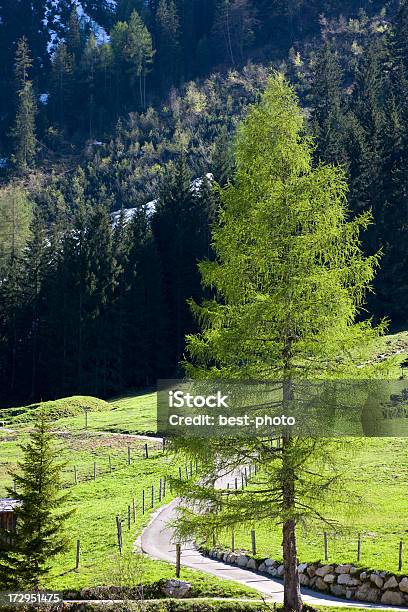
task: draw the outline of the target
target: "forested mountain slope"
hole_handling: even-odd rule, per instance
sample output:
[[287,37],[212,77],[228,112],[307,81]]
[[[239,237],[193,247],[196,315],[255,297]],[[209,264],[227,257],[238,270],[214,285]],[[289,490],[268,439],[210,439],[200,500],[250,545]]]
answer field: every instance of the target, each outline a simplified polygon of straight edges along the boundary
[[[375,220],[363,239],[366,253],[383,252],[367,315],[388,316],[396,325],[407,325],[408,274],[407,267],[408,179],[407,170],[408,4],[395,2],[242,0],[141,0],[19,3],[18,11],[9,0],[0,0],[0,49],[2,54],[0,104],[0,272],[0,401],[6,404],[77,393],[106,396],[129,388],[153,384],[157,377],[175,376],[184,351],[184,335],[196,329],[186,300],[203,298],[196,262],[211,256],[210,226],[218,211],[218,197],[209,173],[223,186],[233,176],[233,137],[237,124],[265,86],[271,67],[284,71],[296,89],[309,119],[309,130],[316,138],[315,164],[321,160],[343,165],[348,178],[351,215],[371,208]],[[133,208],[131,222],[120,210]],[[118,211],[114,225],[110,212]]]

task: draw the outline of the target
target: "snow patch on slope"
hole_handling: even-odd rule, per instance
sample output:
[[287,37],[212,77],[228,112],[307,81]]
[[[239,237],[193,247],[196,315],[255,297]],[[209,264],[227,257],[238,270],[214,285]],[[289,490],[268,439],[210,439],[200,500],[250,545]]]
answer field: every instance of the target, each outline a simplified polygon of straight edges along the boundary
[[[190,188],[192,193],[199,194],[205,179],[211,183],[214,181],[214,177],[212,173],[208,173],[203,177],[198,177],[191,182]],[[125,224],[131,221],[140,209],[136,207],[128,208],[123,209],[123,218]],[[154,199],[144,205],[144,209],[147,216],[150,220],[156,210],[158,200]],[[112,225],[115,227],[119,222],[121,217],[122,211],[118,210],[111,213],[110,217]]]

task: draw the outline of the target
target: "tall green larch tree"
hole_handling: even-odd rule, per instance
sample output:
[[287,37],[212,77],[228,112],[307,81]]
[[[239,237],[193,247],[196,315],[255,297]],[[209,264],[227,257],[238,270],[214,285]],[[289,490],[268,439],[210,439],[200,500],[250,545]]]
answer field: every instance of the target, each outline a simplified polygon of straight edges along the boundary
[[[134,101],[139,98],[140,108],[144,108],[146,104],[146,80],[151,68],[154,56],[154,52],[151,34],[143,22],[139,14],[134,10],[130,17],[129,22],[117,22],[111,32],[112,49],[116,67],[116,79],[118,91],[122,96],[125,99],[128,91]],[[125,101],[129,104],[128,100]]]
[[[272,78],[259,104],[253,106],[238,131],[236,146],[236,169],[234,181],[221,191],[221,212],[212,234],[216,261],[203,261],[199,266],[205,286],[216,292],[214,298],[192,308],[202,326],[201,333],[188,336],[186,374],[194,379],[281,380],[282,409],[288,406],[293,394],[293,381],[321,376],[344,375],[354,371],[354,362],[377,333],[369,321],[355,322],[373,278],[377,257],[366,258],[360,248],[360,232],[371,221],[368,213],[349,221],[346,197],[347,188],[343,171],[333,166],[312,164],[313,143],[305,134],[305,121],[293,91],[280,74]],[[205,475],[196,482],[179,484],[182,496],[196,504],[201,511],[185,509],[180,518],[180,533],[192,531],[202,535],[241,523],[252,524],[254,517],[282,524],[284,568],[284,605],[286,612],[302,610],[297,563],[296,527],[300,520],[318,520],[330,502],[330,492],[338,482],[326,464],[332,442],[296,436],[285,430],[281,448],[272,450],[268,437],[176,437],[174,447],[205,466]],[[254,478],[254,486],[242,491],[214,489],[213,483],[221,473],[230,473],[249,460],[258,462],[261,471]],[[210,502],[218,512],[204,513]]]
[[154,53],[151,34],[143,22],[137,11],[133,11],[130,18],[127,35],[127,39],[125,49],[125,57],[131,68],[130,78],[133,82],[134,76],[138,76],[139,88],[139,96],[141,109],[146,107],[146,78],[151,69],[153,61]]

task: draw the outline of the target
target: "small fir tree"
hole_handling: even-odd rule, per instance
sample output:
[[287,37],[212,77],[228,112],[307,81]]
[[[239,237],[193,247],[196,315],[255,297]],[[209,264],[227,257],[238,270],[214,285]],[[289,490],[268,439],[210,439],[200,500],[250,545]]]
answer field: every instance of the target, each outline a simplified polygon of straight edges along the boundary
[[16,511],[17,526],[16,533],[11,535],[11,542],[0,558],[0,580],[3,585],[26,589],[40,587],[44,578],[50,572],[52,559],[67,549],[68,541],[64,531],[64,524],[71,513],[62,509],[68,496],[61,494],[61,472],[63,465],[59,460],[60,451],[56,445],[45,411],[40,411],[35,423],[35,427],[27,444],[22,444],[23,458],[18,464],[18,470],[12,474],[16,487],[16,491],[9,489],[8,494],[20,503]]

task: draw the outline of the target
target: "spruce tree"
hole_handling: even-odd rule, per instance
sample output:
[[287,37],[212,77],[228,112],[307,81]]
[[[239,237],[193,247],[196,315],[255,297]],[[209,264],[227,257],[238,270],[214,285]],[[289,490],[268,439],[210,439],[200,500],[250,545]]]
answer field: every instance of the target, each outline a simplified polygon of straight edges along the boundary
[[[383,262],[376,284],[376,311],[383,315],[391,316],[394,322],[406,323],[406,310],[405,305],[408,298],[407,249],[408,189],[408,113],[406,101],[408,94],[408,69],[407,46],[408,18],[408,3],[403,1],[394,22],[388,33],[386,61],[379,61],[383,76],[379,93],[383,101],[383,121],[381,126],[381,150],[382,156],[381,175],[371,188],[375,195],[378,213],[377,217],[381,242],[384,253]],[[384,63],[388,70],[384,71]],[[382,188],[378,189],[380,183]]]
[[253,40],[254,30],[257,22],[255,5],[249,0],[217,0],[215,7],[213,31],[213,38],[216,48],[218,48],[218,59],[224,61],[228,57],[230,65],[234,66],[244,61],[244,53]]
[[326,42],[316,58],[313,71],[313,78],[311,94],[312,117],[318,150],[318,154],[322,161],[330,163],[347,163],[347,154],[345,144],[345,136],[346,123],[342,93],[342,70],[336,54],[330,43]]
[[31,235],[24,254],[24,273],[25,277],[24,296],[24,310],[25,326],[27,330],[24,353],[26,358],[20,366],[20,372],[31,372],[30,376],[25,375],[24,380],[30,381],[29,393],[32,398],[38,397],[43,389],[45,372],[40,370],[43,365],[41,361],[42,346],[46,339],[43,331],[44,321],[48,313],[44,288],[44,283],[52,259],[48,239],[46,223],[42,209],[38,206],[34,212],[33,220],[31,224]]
[[60,43],[55,51],[52,60],[51,87],[51,96],[50,103],[53,109],[53,114],[54,118],[62,129],[66,126],[66,120],[72,111],[72,105],[74,78],[74,62],[73,58],[68,51],[65,43]]
[[157,51],[157,68],[159,71],[161,84],[164,91],[172,85],[177,86],[181,71],[180,24],[176,5],[174,0],[160,0],[157,10],[156,15]]
[[51,568],[51,562],[54,557],[67,549],[67,538],[64,532],[64,523],[71,513],[61,510],[68,496],[61,494],[61,474],[60,451],[56,444],[45,412],[40,411],[36,419],[35,427],[27,444],[22,444],[23,457],[16,472],[12,474],[16,485],[16,491],[9,489],[8,494],[20,503],[16,511],[17,526],[16,533],[12,535],[12,542],[5,554],[0,559],[0,575],[2,584],[12,588],[35,589],[40,587]]
[[114,390],[115,375],[112,369],[112,352],[113,312],[114,294],[117,284],[117,277],[118,271],[113,251],[112,230],[106,204],[101,199],[96,205],[87,219],[87,223],[83,253],[83,285],[82,304],[85,324],[82,339],[83,363],[87,376],[83,383],[93,394],[106,396]]
[[32,206],[27,197],[26,193],[20,188],[11,186],[0,191],[0,272],[2,280],[0,284],[0,376],[2,393],[9,397],[17,398],[26,386],[19,381],[18,372],[24,371],[26,340],[27,342],[27,331],[23,322],[24,302],[26,279],[24,268],[24,254],[31,235],[30,228],[32,217]]
[[164,290],[169,316],[172,323],[171,336],[174,364],[176,365],[181,358],[184,350],[184,339],[186,332],[194,329],[194,323],[186,301],[190,297],[200,298],[202,294],[197,266],[197,262],[208,255],[208,237],[209,207],[203,199],[200,188],[194,188],[191,182],[191,175],[184,154],[181,154],[175,164],[170,163],[162,182],[160,196],[152,222],[153,233],[162,265]]
[[[281,75],[275,75],[258,105],[253,106],[238,131],[236,146],[236,170],[233,184],[222,189],[219,222],[214,225],[212,235],[216,259],[200,263],[203,284],[215,291],[215,298],[193,307],[203,331],[187,338],[188,360],[185,373],[193,379],[220,380],[224,379],[280,381],[283,414],[293,394],[292,382],[317,377],[346,376],[356,372],[354,362],[377,333],[368,321],[355,322],[373,278],[377,257],[366,258],[360,249],[359,234],[371,221],[368,213],[349,221],[346,198],[347,185],[342,170],[332,166],[312,165],[312,141],[304,135],[305,123],[294,93]],[[282,525],[284,569],[284,607],[287,612],[302,609],[298,571],[296,528],[299,521],[320,519],[329,504],[330,492],[339,483],[325,461],[331,460],[331,441],[295,436],[286,430],[281,449],[272,449],[266,437],[177,437],[174,441],[175,448],[205,465],[205,477],[198,481],[178,483],[182,496],[196,504],[191,511],[187,505],[180,519],[180,534],[193,531],[201,535],[258,519],[266,519]],[[213,484],[221,472],[230,473],[249,459],[258,462],[260,474],[254,477],[254,487],[237,491],[214,489]],[[210,502],[217,512],[204,513]]]
[[82,50],[82,44],[81,31],[79,19],[77,9],[73,8],[70,14],[68,29],[66,40],[67,49],[74,59],[74,63],[78,65]]
[[231,136],[228,131],[227,126],[223,125],[220,129],[219,135],[217,137],[214,142],[211,160],[211,170],[217,183],[222,186],[225,186],[227,182],[231,179],[233,175],[234,165],[233,150],[231,142]]
[[35,159],[36,149],[37,149],[35,119],[37,108],[32,83],[29,79],[29,70],[32,64],[27,41],[24,36],[18,43],[15,61],[15,74],[17,85],[17,100],[15,121],[12,133],[15,143],[14,153],[17,167],[20,171],[25,172]]

